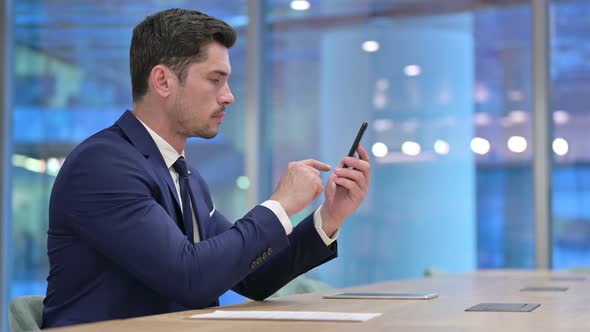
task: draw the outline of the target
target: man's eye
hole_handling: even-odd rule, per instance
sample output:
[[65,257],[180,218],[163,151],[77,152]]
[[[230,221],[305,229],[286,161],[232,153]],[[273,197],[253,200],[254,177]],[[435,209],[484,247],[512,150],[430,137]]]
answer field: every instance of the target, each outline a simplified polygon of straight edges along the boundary
[[215,83],[213,84],[217,84],[221,81],[218,79],[211,79],[211,82]]

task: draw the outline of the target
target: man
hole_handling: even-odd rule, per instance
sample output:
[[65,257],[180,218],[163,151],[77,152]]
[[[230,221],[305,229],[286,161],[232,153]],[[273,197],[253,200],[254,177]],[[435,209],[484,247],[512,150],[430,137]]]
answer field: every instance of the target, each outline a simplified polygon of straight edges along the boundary
[[[290,163],[274,194],[232,225],[214,206],[206,183],[196,170],[185,166],[184,149],[188,137],[214,138],[223,119],[226,107],[235,101],[227,82],[231,72],[228,53],[236,38],[235,31],[225,23],[196,11],[172,9],[148,17],[134,29],[130,52],[130,64],[134,104],[132,112],[126,111],[114,125],[90,137],[71,152],[56,179],[50,199],[48,240],[50,268],[43,320],[44,328],[200,308],[218,305],[218,296],[230,289],[256,300],[264,299],[297,276],[335,257],[337,253],[335,238],[345,218],[357,208],[367,193],[370,171],[367,152],[359,146],[360,159],[347,157],[343,160],[350,168],[339,167],[330,175],[325,191],[319,171],[329,171],[331,167],[314,159]],[[326,196],[322,207],[293,228],[288,216],[301,211],[323,192]]]

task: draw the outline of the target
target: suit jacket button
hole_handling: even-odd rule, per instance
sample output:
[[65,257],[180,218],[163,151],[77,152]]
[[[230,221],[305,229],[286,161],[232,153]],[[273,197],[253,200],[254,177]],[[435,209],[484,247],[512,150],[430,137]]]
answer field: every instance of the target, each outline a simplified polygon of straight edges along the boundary
[[256,261],[257,266],[258,265],[262,263],[262,258],[260,257],[258,257]]
[[270,256],[271,255],[273,251],[272,252],[272,248],[268,248],[267,251],[267,255]]
[[263,252],[262,257],[263,260],[266,260],[268,257],[267,253],[265,252]]
[[250,268],[252,269],[252,270],[256,268],[257,264],[256,265],[256,261],[253,261],[251,264]]

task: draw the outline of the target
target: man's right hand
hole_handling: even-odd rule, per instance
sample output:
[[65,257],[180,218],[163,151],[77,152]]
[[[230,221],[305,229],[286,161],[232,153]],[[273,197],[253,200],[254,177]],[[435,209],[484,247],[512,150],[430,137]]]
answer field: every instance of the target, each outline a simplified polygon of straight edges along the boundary
[[282,177],[275,191],[269,199],[278,201],[285,210],[288,216],[290,216],[302,210],[321,194],[324,188],[322,179],[320,175],[320,171],[328,171],[332,168],[328,165],[319,161],[311,159],[300,161],[290,162],[286,171]]

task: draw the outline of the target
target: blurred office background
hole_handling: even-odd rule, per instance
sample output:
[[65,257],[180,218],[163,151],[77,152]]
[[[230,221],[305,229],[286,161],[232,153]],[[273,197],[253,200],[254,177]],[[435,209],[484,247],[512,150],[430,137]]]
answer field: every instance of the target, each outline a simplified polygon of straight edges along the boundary
[[[335,166],[346,153],[362,120],[370,124],[363,141],[373,160],[373,176],[369,196],[340,232],[340,257],[307,275],[337,287],[420,276],[425,268],[432,267],[454,272],[484,268],[535,268],[535,213],[533,175],[534,59],[544,55],[533,51],[533,2],[521,0],[266,0],[186,0],[158,1],[1,0],[0,23],[6,64],[0,72],[4,86],[4,132],[2,255],[3,309],[14,296],[45,293],[48,264],[46,253],[47,209],[52,184],[64,159],[75,145],[96,131],[112,124],[131,103],[128,52],[132,28],[147,15],[170,6],[196,9],[225,20],[239,31],[238,43],[230,52],[233,72],[230,81],[237,102],[229,110],[219,136],[212,140],[192,140],[187,147],[188,160],[208,179],[218,209],[234,221],[251,208],[252,191],[260,202],[270,195],[289,160],[317,158]],[[590,143],[586,137],[590,124],[590,1],[580,0],[549,1],[549,97],[550,144],[552,152],[552,207],[550,216],[552,269],[590,266]],[[261,42],[252,51],[248,30],[254,23],[260,27]],[[255,155],[259,176],[249,177],[246,167],[248,156]],[[260,141],[252,148],[247,124],[255,122]],[[261,66],[249,71],[248,53],[259,57]],[[259,96],[248,96],[249,85],[260,81]],[[256,100],[258,112],[248,112],[247,100]],[[295,223],[321,203],[317,201],[313,207],[294,217]],[[226,303],[240,300],[229,293]]]

